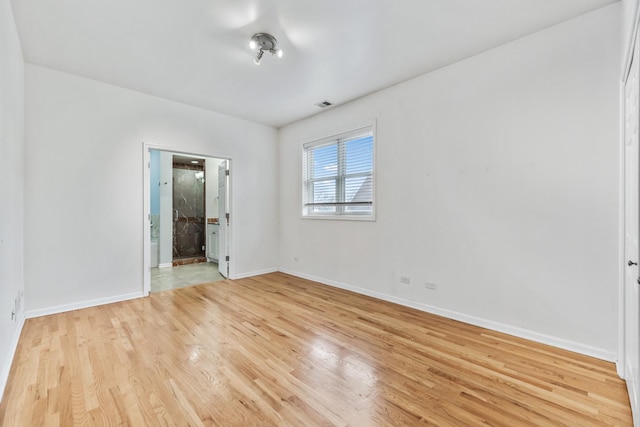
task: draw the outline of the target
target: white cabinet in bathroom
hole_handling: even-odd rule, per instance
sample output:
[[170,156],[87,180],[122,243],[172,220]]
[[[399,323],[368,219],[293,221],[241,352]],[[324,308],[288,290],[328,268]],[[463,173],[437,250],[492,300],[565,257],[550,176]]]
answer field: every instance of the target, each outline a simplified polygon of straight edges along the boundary
[[209,259],[209,261],[218,262],[219,256],[219,251],[218,247],[219,243],[219,224],[207,224],[207,256]]

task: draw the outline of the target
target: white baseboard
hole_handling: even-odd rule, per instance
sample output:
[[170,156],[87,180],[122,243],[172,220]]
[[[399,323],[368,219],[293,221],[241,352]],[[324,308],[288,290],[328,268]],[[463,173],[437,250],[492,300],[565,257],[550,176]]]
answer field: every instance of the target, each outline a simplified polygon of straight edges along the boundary
[[272,273],[280,271],[279,269],[274,267],[275,268],[270,268],[251,272],[236,274],[232,279],[236,280],[250,277],[259,275]]
[[2,369],[0,373],[0,402],[2,400],[7,383],[10,372],[11,367],[14,359],[18,344],[21,333],[24,326],[25,320],[24,312],[18,316],[18,324],[13,337],[9,345],[9,352],[6,358],[3,362]]
[[472,316],[450,310],[437,307],[362,288],[286,269],[280,268],[281,272],[342,289],[369,296],[386,301],[413,308],[426,312],[510,335],[563,349],[607,361],[616,362],[617,357],[615,353],[591,346],[536,332],[493,321]]
[[171,263],[160,263],[159,265],[158,263],[158,268],[172,268],[173,266],[173,264]]
[[29,310],[25,312],[25,317],[28,319],[48,315],[61,313],[79,309],[87,308],[107,304],[129,300],[144,297],[144,292],[141,291],[132,293],[103,298],[56,306],[33,310]]

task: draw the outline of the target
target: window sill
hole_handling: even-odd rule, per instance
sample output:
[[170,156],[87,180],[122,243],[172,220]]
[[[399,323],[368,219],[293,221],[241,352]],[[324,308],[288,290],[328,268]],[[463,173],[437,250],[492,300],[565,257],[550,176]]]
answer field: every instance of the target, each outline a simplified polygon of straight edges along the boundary
[[304,220],[319,220],[342,221],[353,221],[376,222],[376,216],[368,216],[346,215],[301,215],[300,218]]

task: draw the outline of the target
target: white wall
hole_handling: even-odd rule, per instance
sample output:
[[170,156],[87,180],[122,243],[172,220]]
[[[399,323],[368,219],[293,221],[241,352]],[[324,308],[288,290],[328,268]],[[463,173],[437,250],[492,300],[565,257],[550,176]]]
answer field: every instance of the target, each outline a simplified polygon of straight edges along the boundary
[[0,226],[0,400],[2,396],[23,322],[23,310],[19,311],[17,319],[12,321],[11,314],[18,292],[24,292],[23,213],[24,169],[24,66],[21,49],[9,0],[0,0]]
[[159,266],[164,267],[172,266],[173,256],[173,154],[165,151],[160,151],[160,214],[159,247]]
[[[617,350],[618,126],[618,91],[621,7],[618,3],[437,71],[280,129],[280,269],[410,305],[612,360]],[[354,222],[300,219],[302,143],[376,119],[377,123],[377,222]],[[398,284],[398,275],[411,276],[412,286]],[[437,283],[436,291],[423,289],[425,280]]]
[[143,141],[177,151],[233,157],[232,183],[233,235],[231,254],[236,276],[277,267],[277,235],[277,132],[273,128],[161,99],[37,66],[26,64],[26,140],[25,237],[27,316],[51,311],[140,295],[143,287]]

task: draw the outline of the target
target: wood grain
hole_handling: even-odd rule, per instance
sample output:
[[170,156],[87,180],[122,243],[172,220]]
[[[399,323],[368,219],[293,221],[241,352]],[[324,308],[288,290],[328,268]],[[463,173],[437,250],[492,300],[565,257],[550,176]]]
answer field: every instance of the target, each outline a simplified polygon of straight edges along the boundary
[[282,274],[276,273],[246,279],[218,282],[154,294],[150,297],[28,320],[25,324],[0,411],[0,424],[4,426],[370,426],[378,425],[499,426],[631,426],[631,415],[624,382],[617,377],[613,364]]

